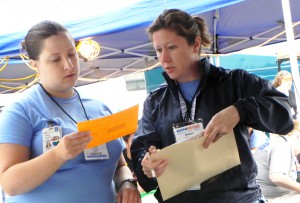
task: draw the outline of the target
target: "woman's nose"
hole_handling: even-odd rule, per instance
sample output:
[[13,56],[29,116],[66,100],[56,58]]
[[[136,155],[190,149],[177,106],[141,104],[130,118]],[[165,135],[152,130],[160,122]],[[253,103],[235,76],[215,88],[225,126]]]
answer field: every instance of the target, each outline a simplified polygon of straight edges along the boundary
[[66,58],[64,61],[64,70],[68,70],[73,68],[73,66],[72,62],[70,58]]
[[160,55],[160,61],[163,62],[169,61],[170,59],[169,53],[166,51],[162,51]]

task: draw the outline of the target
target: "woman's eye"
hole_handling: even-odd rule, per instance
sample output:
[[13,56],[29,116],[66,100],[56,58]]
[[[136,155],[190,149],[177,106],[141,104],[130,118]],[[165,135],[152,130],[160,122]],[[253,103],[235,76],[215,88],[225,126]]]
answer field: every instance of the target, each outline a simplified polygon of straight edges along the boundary
[[175,49],[177,47],[175,46],[169,46],[168,48],[171,50]]
[[163,50],[159,49],[154,50],[158,53],[159,53]]
[[51,59],[52,62],[57,62],[61,59],[58,58],[54,58],[56,59]]

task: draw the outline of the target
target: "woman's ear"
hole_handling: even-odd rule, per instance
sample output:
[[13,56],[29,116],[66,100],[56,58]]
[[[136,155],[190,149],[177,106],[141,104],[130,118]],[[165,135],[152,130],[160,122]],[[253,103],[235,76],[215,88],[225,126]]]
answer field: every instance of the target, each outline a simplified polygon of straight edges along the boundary
[[194,46],[194,53],[199,53],[199,51],[201,47],[201,40],[200,36],[196,36]]
[[39,73],[39,69],[38,62],[35,60],[30,59],[30,61],[29,61],[31,66],[38,72],[36,73]]

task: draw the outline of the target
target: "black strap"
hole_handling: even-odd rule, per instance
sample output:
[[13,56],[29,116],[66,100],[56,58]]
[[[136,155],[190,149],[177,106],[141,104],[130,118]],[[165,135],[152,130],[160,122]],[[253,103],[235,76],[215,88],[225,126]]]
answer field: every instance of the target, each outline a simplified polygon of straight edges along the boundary
[[287,143],[287,140],[284,136],[280,135],[279,136],[285,140]]
[[191,102],[186,101],[183,96],[183,95],[180,90],[180,88],[178,88],[178,93],[180,104],[182,115],[184,121],[193,121],[195,116],[196,108],[196,101],[197,97],[200,93],[200,91],[199,86],[193,96],[193,97]]
[[[44,91],[53,102],[68,116],[73,122],[77,124],[77,122],[62,108],[59,104],[46,90],[40,82],[39,84],[42,88]],[[80,96],[76,89],[74,89],[74,90],[78,96],[79,99],[84,112],[87,120],[89,120],[88,116],[87,115],[85,108],[83,104]]]

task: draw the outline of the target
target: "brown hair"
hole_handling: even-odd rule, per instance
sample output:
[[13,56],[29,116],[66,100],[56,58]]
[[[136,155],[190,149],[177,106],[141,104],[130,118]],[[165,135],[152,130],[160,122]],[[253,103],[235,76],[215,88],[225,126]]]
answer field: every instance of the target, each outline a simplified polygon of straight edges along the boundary
[[[174,30],[176,33],[178,35],[185,38],[188,44],[190,45],[194,44],[196,36],[200,36],[201,40],[201,46],[208,48],[211,46],[211,36],[206,25],[205,20],[199,17],[193,17],[189,14],[181,10],[177,9],[169,9],[160,14],[154,22],[148,27],[147,31],[149,35],[151,40],[153,33],[161,29],[167,29]],[[201,50],[200,48],[199,52],[200,54]]]
[[38,60],[42,49],[42,44],[45,39],[54,35],[56,35],[60,32],[68,32],[68,31],[64,26],[52,21],[43,21],[35,25],[30,29],[25,37],[25,39],[21,44],[22,48],[26,51],[29,58],[29,59]]
[[279,87],[282,83],[282,79],[285,77],[290,77],[292,81],[292,76],[290,72],[283,70],[282,70],[280,71],[276,74],[276,76],[273,81],[272,83],[275,88]]

